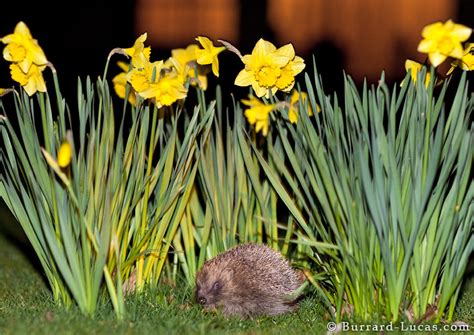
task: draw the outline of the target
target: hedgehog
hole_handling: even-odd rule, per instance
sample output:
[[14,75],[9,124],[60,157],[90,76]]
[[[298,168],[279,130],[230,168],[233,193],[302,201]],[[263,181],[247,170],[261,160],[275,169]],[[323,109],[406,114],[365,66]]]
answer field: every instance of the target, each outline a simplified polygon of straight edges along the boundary
[[239,316],[245,318],[260,316],[271,316],[294,311],[298,308],[298,302],[300,296],[297,290],[305,281],[303,273],[291,267],[286,259],[278,252],[265,245],[250,243],[235,247],[205,262],[196,277],[196,301],[203,306],[204,310],[211,311],[219,310],[226,316]]

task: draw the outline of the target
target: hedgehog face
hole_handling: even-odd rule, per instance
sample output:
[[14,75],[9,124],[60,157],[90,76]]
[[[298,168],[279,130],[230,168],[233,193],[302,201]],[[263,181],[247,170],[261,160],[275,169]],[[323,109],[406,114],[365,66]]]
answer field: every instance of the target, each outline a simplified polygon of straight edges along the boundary
[[205,310],[214,310],[222,306],[223,300],[227,293],[231,284],[233,271],[230,269],[224,269],[216,273],[211,273],[205,265],[202,270],[197,274],[196,281],[196,299],[198,303],[202,305]]

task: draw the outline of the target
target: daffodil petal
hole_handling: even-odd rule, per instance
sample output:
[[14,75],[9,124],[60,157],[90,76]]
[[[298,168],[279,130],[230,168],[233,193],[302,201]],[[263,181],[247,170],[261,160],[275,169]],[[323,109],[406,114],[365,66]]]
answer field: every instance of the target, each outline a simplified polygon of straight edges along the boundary
[[201,49],[197,50],[196,51],[196,57],[198,64],[204,65],[211,64],[213,60],[213,55],[209,53],[205,50]]
[[421,35],[425,38],[426,38],[430,36],[435,32],[442,28],[443,24],[442,22],[436,22],[423,27]]
[[302,72],[306,65],[305,64],[303,58],[299,57],[300,56],[295,56],[295,57],[291,63],[291,67],[293,71],[293,75],[295,76],[301,72]]
[[252,52],[252,54],[258,55],[259,57],[269,53],[275,52],[276,48],[272,43],[265,40],[261,38],[261,39],[258,40]]
[[411,71],[409,70],[414,69],[418,70],[421,69],[422,65],[419,63],[415,61],[407,59],[405,62],[405,70],[407,71]]
[[29,29],[23,21],[19,21],[14,30],[15,34],[21,34],[27,37],[32,38],[32,36]]
[[23,86],[27,84],[28,80],[27,76],[26,75],[21,69],[19,65],[15,63],[14,63],[10,65],[10,73],[13,80],[17,82],[21,85]]
[[209,38],[201,36],[198,36],[196,39],[201,45],[204,49],[211,49],[213,46],[212,42]]
[[293,81],[292,83],[283,89],[280,89],[284,92],[289,92],[293,89],[295,82]]
[[431,64],[435,67],[436,67],[442,63],[443,63],[447,56],[444,55],[439,52],[434,52],[429,54],[429,59]]
[[122,71],[126,72],[130,71],[129,70],[130,65],[125,62],[121,61],[118,61],[117,64]]
[[294,58],[295,56],[295,51],[293,45],[290,43],[289,43],[277,49],[274,53],[275,55],[287,57],[290,60]]
[[214,61],[212,61],[212,71],[216,77],[219,77],[219,65],[217,57],[216,56]]
[[465,41],[470,37],[472,33],[472,29],[466,26],[459,24],[454,24],[454,27],[452,32],[451,33],[452,36],[461,41]]
[[252,82],[252,87],[257,97],[259,97],[259,98],[264,96],[268,97],[268,89],[264,87],[260,86],[259,86],[257,82]]
[[464,55],[464,50],[461,45],[458,45],[451,51],[450,56],[454,58],[461,59]]
[[253,72],[248,71],[244,69],[240,71],[235,80],[234,84],[238,86],[242,86],[242,87],[251,85],[254,80],[254,76]]
[[426,53],[431,52],[429,51],[433,49],[433,41],[425,39],[420,42],[417,49],[418,52]]

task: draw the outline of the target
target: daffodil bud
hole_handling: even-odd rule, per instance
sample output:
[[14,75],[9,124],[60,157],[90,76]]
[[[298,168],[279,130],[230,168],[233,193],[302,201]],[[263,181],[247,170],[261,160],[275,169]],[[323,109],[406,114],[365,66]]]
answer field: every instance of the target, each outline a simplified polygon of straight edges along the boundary
[[61,168],[65,168],[66,167],[70,164],[72,157],[72,147],[69,142],[65,141],[61,145],[58,151],[57,160],[58,164]]

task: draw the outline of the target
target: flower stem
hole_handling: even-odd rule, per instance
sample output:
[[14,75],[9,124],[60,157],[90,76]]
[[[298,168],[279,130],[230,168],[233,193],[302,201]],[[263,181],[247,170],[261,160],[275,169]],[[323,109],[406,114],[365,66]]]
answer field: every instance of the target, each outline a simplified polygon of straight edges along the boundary
[[[142,216],[140,225],[141,233],[141,237],[145,234],[147,219],[148,206],[150,191],[150,177],[153,165],[153,156],[155,145],[155,134],[159,108],[155,104],[154,106],[151,129],[150,142],[148,156],[147,168],[146,175],[146,183],[144,196],[143,201],[143,205]],[[143,286],[143,282],[144,258],[144,252],[147,248],[147,244],[145,244],[140,251],[142,255],[137,262],[137,290],[141,290]]]
[[[45,102],[44,95],[43,93],[38,93],[41,114],[44,142],[45,147],[48,152],[52,152],[51,149],[51,144],[49,136]],[[54,183],[53,179],[50,179],[51,192],[53,208],[54,222],[55,232],[57,241],[61,241],[61,236],[59,222],[59,217],[56,197],[56,193],[54,189]]]

